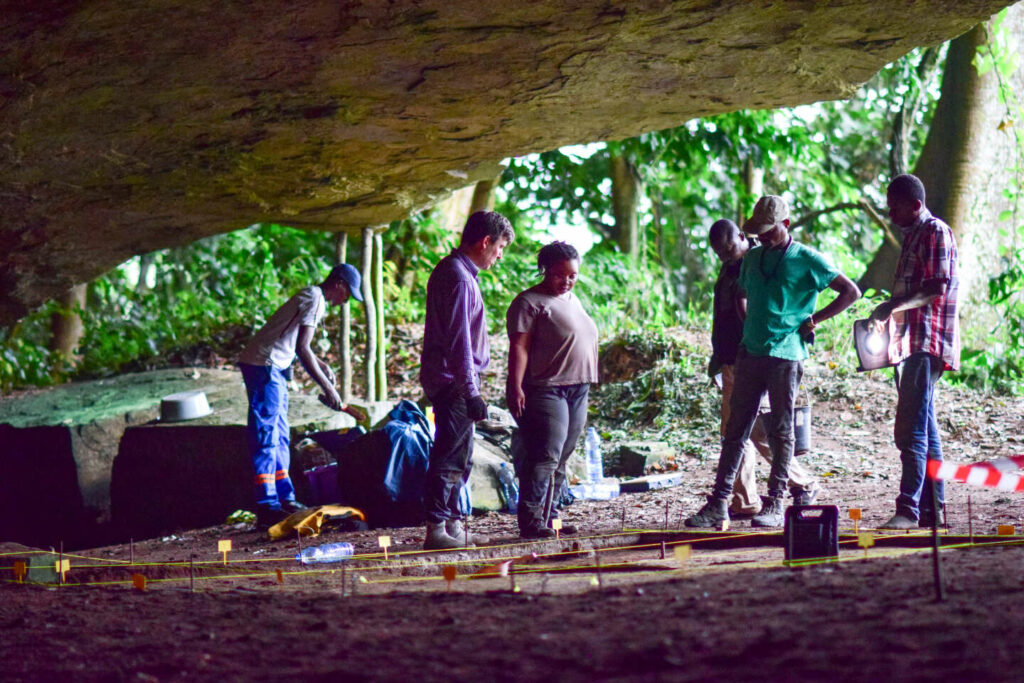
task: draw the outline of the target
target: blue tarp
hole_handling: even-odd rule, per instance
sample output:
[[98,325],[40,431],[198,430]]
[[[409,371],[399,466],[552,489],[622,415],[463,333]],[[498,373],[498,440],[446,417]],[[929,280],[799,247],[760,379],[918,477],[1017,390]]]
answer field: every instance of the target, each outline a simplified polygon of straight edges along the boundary
[[[391,447],[391,452],[384,477],[384,489],[394,502],[422,501],[424,485],[429,459],[429,452],[433,442],[432,429],[425,415],[413,401],[403,400],[389,414],[389,421],[383,426]],[[464,514],[471,514],[472,506],[468,480],[463,487],[460,497],[460,511]]]

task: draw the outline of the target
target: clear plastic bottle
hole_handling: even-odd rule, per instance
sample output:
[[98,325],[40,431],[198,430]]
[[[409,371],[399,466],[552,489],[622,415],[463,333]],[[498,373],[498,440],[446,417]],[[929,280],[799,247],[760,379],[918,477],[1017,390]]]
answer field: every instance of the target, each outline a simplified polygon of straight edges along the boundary
[[295,556],[296,561],[305,564],[328,563],[341,562],[349,559],[353,556],[354,549],[351,543],[347,542],[339,542],[303,548],[301,552]]
[[498,471],[498,477],[501,487],[501,491],[502,495],[505,500],[505,507],[507,512],[513,514],[517,513],[519,492],[512,466],[511,468],[508,463],[501,462]]
[[595,428],[590,426],[587,431],[585,442],[586,465],[587,479],[591,482],[600,482],[603,478],[603,465],[600,447],[600,438]]

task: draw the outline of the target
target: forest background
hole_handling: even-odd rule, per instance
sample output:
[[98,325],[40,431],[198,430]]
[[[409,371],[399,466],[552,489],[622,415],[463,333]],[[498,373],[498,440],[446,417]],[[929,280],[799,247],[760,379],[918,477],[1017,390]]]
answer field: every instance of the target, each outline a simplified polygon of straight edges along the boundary
[[[707,229],[715,219],[730,218],[741,224],[760,194],[782,194],[790,201],[795,238],[827,254],[848,276],[859,281],[866,296],[821,334],[816,346],[833,354],[848,348],[852,320],[864,317],[891,284],[900,237],[886,219],[885,186],[894,174],[914,171],[926,182],[931,210],[952,226],[960,244],[964,369],[948,379],[996,392],[1024,393],[1024,216],[1020,202],[1024,176],[1024,78],[1019,63],[1024,11],[1019,4],[948,44],[914,51],[888,66],[846,100],[775,110],[744,111],[688,121],[680,127],[618,141],[596,142],[510,159],[502,176],[383,229],[386,320],[384,339],[389,355],[412,361],[420,349],[399,343],[394,331],[422,320],[427,277],[437,261],[452,249],[469,207],[491,206],[511,219],[518,236],[499,265],[480,276],[493,332],[504,328],[504,312],[514,295],[538,281],[535,260],[539,247],[559,236],[586,250],[577,291],[606,340],[623,335],[659,335],[679,325],[709,330],[711,297],[718,264],[706,241]],[[196,348],[214,348],[224,355],[238,349],[279,305],[301,287],[321,281],[336,257],[337,241],[333,234],[295,230],[284,225],[259,224],[177,248],[137,256],[97,280],[83,285],[0,332],[0,392],[165,365],[192,356]],[[356,359],[368,333],[362,312],[352,309],[352,332]],[[851,372],[853,363],[829,363],[835,373]],[[361,248],[358,234],[347,241],[350,255]],[[701,372],[696,359],[689,359],[687,372]],[[328,325],[336,330],[340,323],[332,313]]]

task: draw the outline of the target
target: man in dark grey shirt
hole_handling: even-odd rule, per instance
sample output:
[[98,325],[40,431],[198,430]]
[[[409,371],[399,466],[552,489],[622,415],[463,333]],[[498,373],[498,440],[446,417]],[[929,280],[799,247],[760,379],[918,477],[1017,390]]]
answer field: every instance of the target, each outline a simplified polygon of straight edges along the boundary
[[[479,375],[490,364],[486,316],[477,278],[478,271],[488,269],[500,260],[504,249],[515,237],[509,220],[496,212],[480,211],[470,216],[463,231],[459,247],[439,262],[432,273],[427,286],[426,317],[420,376],[421,385],[434,408],[436,429],[434,444],[430,453],[424,493],[427,527],[424,549],[460,548],[467,540],[461,522],[458,503],[460,493],[470,474],[475,422],[486,418],[486,405],[480,394]],[[487,542],[481,537],[469,537],[468,543]]]

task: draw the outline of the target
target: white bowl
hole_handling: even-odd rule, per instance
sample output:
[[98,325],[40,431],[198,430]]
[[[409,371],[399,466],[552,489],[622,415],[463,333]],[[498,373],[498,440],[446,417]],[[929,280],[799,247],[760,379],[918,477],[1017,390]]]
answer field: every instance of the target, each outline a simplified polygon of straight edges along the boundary
[[194,390],[169,395],[162,398],[160,409],[160,421],[169,422],[191,420],[209,415],[212,411],[209,405],[204,391]]

